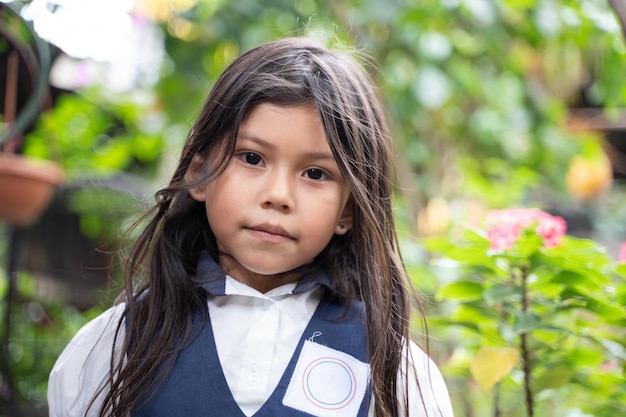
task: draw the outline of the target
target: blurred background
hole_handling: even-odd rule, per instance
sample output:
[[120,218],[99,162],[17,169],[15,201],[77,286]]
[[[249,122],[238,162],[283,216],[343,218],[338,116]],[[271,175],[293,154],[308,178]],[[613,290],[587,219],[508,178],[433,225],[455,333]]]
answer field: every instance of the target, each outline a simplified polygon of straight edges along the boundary
[[[0,2],[0,92],[3,127],[0,142],[0,343],[0,416],[47,416],[45,393],[48,374],[58,354],[81,325],[112,304],[120,284],[122,232],[151,202],[155,191],[166,184],[187,133],[215,79],[236,56],[262,42],[285,36],[311,36],[330,46],[355,49],[373,57],[372,73],[385,100],[396,148],[396,210],[405,259],[417,287],[426,300],[426,314],[447,311],[434,295],[446,279],[430,266],[420,240],[446,233],[452,223],[480,218],[488,209],[535,205],[567,219],[569,234],[598,241],[615,257],[626,238],[626,52],[623,24],[625,3],[620,0],[268,0],[55,0],[5,1]],[[493,397],[480,392],[457,354],[465,341],[442,324],[430,324],[431,352],[446,376],[458,416],[522,416],[520,396],[511,395],[496,415],[489,405]],[[573,391],[554,391],[544,399],[552,416],[614,415],[593,405],[617,401],[607,389],[582,399]],[[623,376],[613,382],[626,390]],[[617,403],[610,413],[625,409]]]

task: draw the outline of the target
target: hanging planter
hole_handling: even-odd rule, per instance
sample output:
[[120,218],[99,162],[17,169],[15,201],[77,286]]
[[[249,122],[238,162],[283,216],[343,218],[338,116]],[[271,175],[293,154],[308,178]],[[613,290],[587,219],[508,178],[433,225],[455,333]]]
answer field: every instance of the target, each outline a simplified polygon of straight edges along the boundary
[[60,183],[62,179],[62,170],[59,165],[51,161],[31,158],[9,153],[2,153],[0,157],[0,219],[13,226],[22,227],[27,226],[34,222],[44,210],[51,198],[55,189]]
[[[0,220],[14,227],[23,227],[29,225],[36,220],[46,207],[55,189],[62,181],[62,169],[58,164],[52,161],[31,158],[17,153],[25,129],[37,116],[48,96],[47,79],[50,59],[48,47],[34,32],[30,31],[35,43],[38,57],[23,39],[19,39],[16,35],[20,31],[9,31],[11,27],[16,28],[15,24],[0,25],[0,37],[5,39],[8,50],[3,51],[6,79],[4,84],[3,111],[4,126],[0,133]],[[16,13],[3,13],[1,21],[5,23],[7,19],[18,24],[23,23]],[[22,107],[18,104],[20,91],[26,90],[28,97]],[[2,12],[11,12],[8,6],[4,6]]]

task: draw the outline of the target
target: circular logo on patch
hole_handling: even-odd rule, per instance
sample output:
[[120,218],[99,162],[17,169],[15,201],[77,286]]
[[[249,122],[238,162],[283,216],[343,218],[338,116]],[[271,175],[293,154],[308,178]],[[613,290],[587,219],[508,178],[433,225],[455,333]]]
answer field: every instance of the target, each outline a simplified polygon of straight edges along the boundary
[[329,410],[335,410],[343,408],[350,404],[354,398],[356,393],[356,378],[354,372],[346,362],[340,359],[332,357],[325,357],[317,359],[309,364],[304,371],[302,378],[302,385],[306,398],[313,404],[318,407]]

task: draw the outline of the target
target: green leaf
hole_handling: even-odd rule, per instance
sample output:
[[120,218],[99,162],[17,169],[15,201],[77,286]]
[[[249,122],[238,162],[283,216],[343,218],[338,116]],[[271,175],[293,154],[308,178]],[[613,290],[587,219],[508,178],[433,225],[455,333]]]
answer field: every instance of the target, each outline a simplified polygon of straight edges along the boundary
[[484,308],[483,302],[477,305],[467,303],[468,304],[461,304],[452,317],[453,321],[476,323],[481,329],[488,327],[496,327],[500,317],[498,313],[494,309]]
[[450,250],[454,246],[447,237],[441,236],[433,236],[435,237],[430,237],[422,240],[421,242],[426,250],[431,252],[440,254],[445,253]]
[[468,265],[475,265],[492,264],[492,262],[487,255],[486,251],[480,248],[475,247],[453,247],[448,250],[445,254],[445,256],[452,260],[464,263]]
[[598,349],[598,345],[588,344],[581,344],[573,349],[564,351],[564,356],[568,362],[568,366],[573,367],[599,367],[606,359],[606,352],[602,349]]
[[515,318],[514,320],[513,331],[519,334],[526,333],[540,326],[541,321],[539,316],[535,314],[526,312],[527,313],[523,313],[518,311],[513,312]]
[[565,285],[567,287],[574,287],[583,288],[592,291],[598,291],[602,289],[602,283],[607,283],[608,279],[602,275],[600,280],[598,279],[597,274],[593,273],[584,274],[571,270],[563,270],[556,274],[552,280],[552,282]]
[[528,285],[529,291],[536,293],[544,297],[549,300],[555,300],[559,299],[564,287],[562,284],[554,283],[543,280],[541,281],[535,282]]
[[533,231],[532,233],[527,229],[522,235],[516,244],[519,258],[528,258],[534,253],[539,251],[543,244],[543,239]]
[[534,383],[533,390],[537,393],[547,389],[557,389],[562,387],[572,380],[576,373],[574,367],[559,366],[549,370],[538,378]]
[[559,247],[546,251],[552,256],[557,256],[562,258],[569,263],[577,264],[581,266],[586,266],[593,269],[597,269],[602,266],[609,265],[612,261],[606,250],[593,240],[576,238],[569,236],[565,236],[563,240],[563,245]]
[[470,330],[476,333],[480,334],[480,329],[477,324],[468,321],[452,320],[447,318],[441,317],[431,317],[427,319],[429,327],[439,326],[444,327],[457,326],[465,328]]
[[479,247],[486,252],[488,250],[490,243],[488,239],[484,235],[484,233],[480,233],[473,229],[464,229],[462,235],[465,241],[475,247]]
[[[583,308],[601,316],[607,320],[623,320],[626,316],[626,309],[621,305],[612,302],[608,302],[601,299],[581,288],[567,288],[562,294],[563,301],[571,299],[584,301],[586,304]],[[602,294],[599,295],[601,298]]]
[[521,298],[521,290],[519,287],[511,285],[499,284],[487,289],[483,292],[483,296],[488,305],[493,306],[501,303],[507,301],[519,301]]
[[446,300],[465,301],[477,300],[482,297],[483,287],[481,284],[471,281],[457,281],[459,282],[454,282],[443,287],[437,292],[436,298],[439,300],[446,299]]

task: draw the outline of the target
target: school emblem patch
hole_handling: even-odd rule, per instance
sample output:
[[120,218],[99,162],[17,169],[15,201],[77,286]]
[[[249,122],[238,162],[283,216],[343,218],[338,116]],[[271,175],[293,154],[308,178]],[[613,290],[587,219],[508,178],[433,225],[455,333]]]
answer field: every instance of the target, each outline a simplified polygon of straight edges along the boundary
[[345,353],[311,341],[305,341],[283,401],[283,405],[320,417],[356,416],[358,412],[366,391],[369,375],[369,365]]

